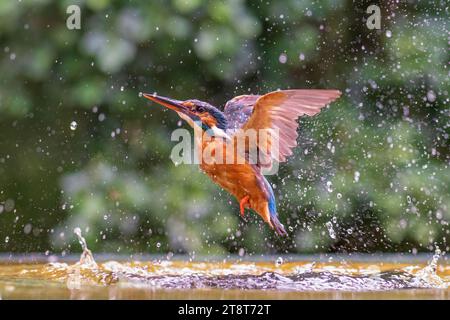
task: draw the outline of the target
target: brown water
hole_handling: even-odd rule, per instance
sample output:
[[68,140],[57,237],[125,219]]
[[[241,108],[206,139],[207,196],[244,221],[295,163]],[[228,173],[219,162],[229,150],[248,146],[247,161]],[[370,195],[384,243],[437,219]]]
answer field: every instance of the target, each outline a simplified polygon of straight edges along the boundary
[[8,262],[0,263],[0,298],[5,299],[450,299],[450,265],[445,261],[438,262],[438,255],[428,261],[409,263],[404,256],[400,262],[360,259],[356,261],[342,259],[338,262],[314,262],[314,256],[302,261],[291,257],[288,262],[281,263],[271,258],[267,261],[241,261],[234,259],[224,262],[194,262],[175,260],[171,261],[154,259],[142,262],[112,261],[96,263],[90,254],[84,252],[80,262],[28,263],[16,263]]

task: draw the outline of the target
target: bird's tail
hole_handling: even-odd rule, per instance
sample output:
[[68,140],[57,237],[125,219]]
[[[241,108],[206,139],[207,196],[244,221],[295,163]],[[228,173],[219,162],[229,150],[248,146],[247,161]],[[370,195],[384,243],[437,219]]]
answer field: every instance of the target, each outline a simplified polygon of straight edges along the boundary
[[269,193],[268,205],[270,216],[270,220],[271,224],[278,235],[283,236],[287,236],[287,233],[285,229],[283,224],[279,221],[276,206],[275,198],[272,187],[270,185],[268,181],[264,178],[264,181],[266,185],[267,189]]
[[270,220],[272,224],[274,229],[278,235],[283,236],[287,236],[287,233],[285,229],[283,224],[281,223],[276,215],[271,215],[270,218]]

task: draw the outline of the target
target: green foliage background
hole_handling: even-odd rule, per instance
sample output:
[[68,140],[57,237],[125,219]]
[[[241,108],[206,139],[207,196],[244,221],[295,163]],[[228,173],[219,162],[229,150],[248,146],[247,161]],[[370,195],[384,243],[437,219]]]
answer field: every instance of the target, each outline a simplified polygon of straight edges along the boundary
[[[125,1],[95,0],[75,1],[24,0],[0,1],[0,252],[46,252],[51,255],[79,251],[73,232],[74,227],[81,227],[92,250],[117,253],[258,254],[262,253],[407,251],[412,252],[432,250],[436,244],[448,251],[450,210],[449,129],[449,8],[445,1],[379,1],[382,12],[382,30],[369,30],[365,23],[367,6],[374,3],[330,0],[320,1],[266,1],[220,0]],[[279,88],[337,88],[344,92],[343,97],[316,117],[300,119],[299,148],[277,176],[268,177],[275,189],[281,218],[289,230],[289,238],[280,240],[254,215],[248,214],[246,223],[240,218],[236,201],[214,184],[193,165],[175,166],[169,158],[171,149],[170,132],[180,124],[176,115],[139,98],[139,92],[154,92],[179,99],[196,98],[220,106],[237,94],[264,93]],[[81,7],[81,30],[67,30],[66,7],[75,3]],[[326,222],[335,230],[336,238],[330,237]],[[77,123],[76,131],[69,128],[72,121]],[[284,64],[279,61],[282,54],[288,58]]]

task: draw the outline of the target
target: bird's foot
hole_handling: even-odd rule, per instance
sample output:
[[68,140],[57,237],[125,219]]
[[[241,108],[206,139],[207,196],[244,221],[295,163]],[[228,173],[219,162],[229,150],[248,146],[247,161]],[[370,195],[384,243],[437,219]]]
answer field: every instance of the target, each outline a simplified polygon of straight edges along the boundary
[[248,194],[247,196],[243,197],[240,201],[240,213],[243,218],[244,216],[245,207],[248,207],[249,202],[249,198],[250,198]]

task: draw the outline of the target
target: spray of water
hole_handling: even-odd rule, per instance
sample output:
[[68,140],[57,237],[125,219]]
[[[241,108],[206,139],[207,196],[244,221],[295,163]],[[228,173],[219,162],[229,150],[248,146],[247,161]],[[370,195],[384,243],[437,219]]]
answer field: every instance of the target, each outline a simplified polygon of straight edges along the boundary
[[280,256],[274,264],[241,262],[206,263],[173,261],[155,261],[146,263],[132,262],[118,262],[112,261],[99,264],[96,263],[79,228],[74,230],[83,250],[80,261],[70,266],[66,264],[51,264],[47,269],[50,278],[65,280],[69,289],[80,289],[82,284],[93,284],[110,285],[119,282],[124,286],[154,289],[193,289],[208,288],[254,290],[311,291],[383,291],[399,289],[438,288],[448,288],[449,282],[437,275],[438,262],[442,252],[437,248],[432,258],[426,266],[416,271],[417,267],[387,270],[382,271],[378,266],[369,265],[356,269],[347,263],[342,265],[330,263],[325,264],[284,262]]
[[415,276],[417,282],[418,281],[424,281],[431,284],[436,287],[446,287],[449,285],[444,282],[442,278],[437,275],[437,272],[438,262],[441,257],[442,253],[438,246],[432,258],[427,265],[427,266],[417,272]]
[[79,264],[89,267],[97,267],[97,265],[95,261],[91,251],[88,248],[85,238],[82,236],[81,229],[77,227],[74,230],[75,235],[79,238],[78,239],[83,251],[80,257]]

